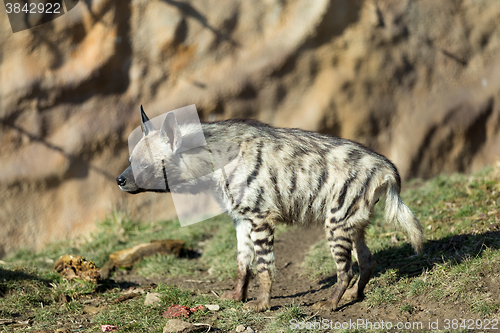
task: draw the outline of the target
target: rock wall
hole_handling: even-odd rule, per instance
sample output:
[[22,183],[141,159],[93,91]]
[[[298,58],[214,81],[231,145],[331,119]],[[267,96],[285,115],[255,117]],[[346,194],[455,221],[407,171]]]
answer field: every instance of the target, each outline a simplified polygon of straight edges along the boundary
[[13,34],[5,11],[0,13],[0,256],[17,247],[41,247],[49,241],[89,233],[97,219],[103,219],[112,209],[125,210],[145,221],[176,216],[170,196],[154,194],[126,195],[117,188],[114,179],[127,165],[127,136],[139,123],[139,105],[143,104],[149,115],[155,116],[188,104],[195,104],[203,120],[253,117],[278,126],[298,127],[357,140],[388,156],[400,170],[404,178],[432,176],[442,172],[470,171],[494,162],[500,154],[500,62],[496,56],[500,50],[500,3],[495,0],[432,1],[384,0],[261,0],[257,1],[215,0],[192,1],[170,0],[148,1],[85,0],[63,16],[43,25]]

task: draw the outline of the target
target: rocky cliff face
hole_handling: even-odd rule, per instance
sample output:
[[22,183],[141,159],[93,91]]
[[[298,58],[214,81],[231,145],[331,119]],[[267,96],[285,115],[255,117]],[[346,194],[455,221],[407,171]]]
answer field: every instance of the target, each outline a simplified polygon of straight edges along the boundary
[[469,171],[491,163],[500,156],[500,39],[500,3],[495,0],[434,1],[376,0],[297,0],[223,1],[137,0],[129,1],[81,1],[69,14],[41,26],[13,34],[5,11],[0,14],[0,255],[18,246],[38,247],[49,241],[88,232],[97,218],[102,218],[113,209],[127,209],[135,216],[148,220],[176,216],[169,195],[145,194],[127,196],[116,187],[114,179],[127,165],[127,136],[139,123],[139,105],[143,104],[151,117],[188,104],[196,104],[201,118],[206,120],[251,117],[279,126],[298,127],[357,140],[386,155],[394,161],[404,177],[428,177],[442,172]]

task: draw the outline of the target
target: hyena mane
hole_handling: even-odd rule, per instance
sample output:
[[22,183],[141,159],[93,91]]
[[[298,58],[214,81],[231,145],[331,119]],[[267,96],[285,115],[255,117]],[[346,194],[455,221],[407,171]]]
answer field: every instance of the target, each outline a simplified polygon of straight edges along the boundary
[[[300,224],[305,226],[315,223],[322,223],[337,267],[337,283],[330,298],[314,305],[319,308],[335,309],[343,295],[345,300],[355,300],[363,297],[363,290],[370,278],[376,262],[365,243],[364,234],[374,207],[380,196],[385,195],[385,216],[387,221],[400,225],[408,232],[410,241],[417,253],[421,250],[423,237],[421,225],[413,214],[400,198],[401,182],[397,169],[387,158],[358,143],[348,140],[298,129],[273,127],[254,120],[228,120],[201,124],[208,147],[222,141],[238,145],[244,165],[246,186],[239,201],[233,201],[223,187],[231,185],[221,181],[220,192],[224,194],[224,205],[235,224],[237,239],[237,258],[238,276],[234,290],[225,293],[222,297],[243,301],[247,298],[248,283],[255,263],[260,284],[258,298],[245,304],[245,308],[261,312],[270,308],[271,287],[275,269],[273,249],[275,224],[279,223]],[[188,131],[176,129],[175,117],[169,122],[165,121],[162,127],[164,138],[173,148],[176,136],[190,137]],[[359,278],[350,289],[346,290],[353,276],[351,254],[355,256],[359,265]]]

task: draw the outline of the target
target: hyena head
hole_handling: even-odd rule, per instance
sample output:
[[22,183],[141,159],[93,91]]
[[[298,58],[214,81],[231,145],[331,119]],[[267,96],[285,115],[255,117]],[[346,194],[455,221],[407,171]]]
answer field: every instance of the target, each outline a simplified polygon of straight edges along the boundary
[[175,178],[175,174],[180,174],[179,170],[180,162],[180,157],[177,153],[182,143],[182,138],[179,125],[173,112],[167,113],[166,117],[159,131],[155,129],[141,106],[141,124],[143,136],[134,148],[129,159],[130,165],[121,175],[116,178],[117,183],[121,190],[133,194],[147,191],[156,192],[171,192],[167,182],[167,169],[170,177]]

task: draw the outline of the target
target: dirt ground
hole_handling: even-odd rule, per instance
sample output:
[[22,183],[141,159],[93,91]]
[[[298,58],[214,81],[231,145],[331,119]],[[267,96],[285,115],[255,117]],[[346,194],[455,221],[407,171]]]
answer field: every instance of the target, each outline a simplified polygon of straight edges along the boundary
[[[300,228],[283,233],[277,236],[275,242],[275,251],[277,272],[276,279],[273,285],[270,316],[285,305],[294,304],[302,304],[313,323],[327,319],[332,328],[341,328],[334,325],[344,325],[345,329],[347,325],[359,320],[368,321],[374,323],[390,322],[394,325],[419,325],[423,329],[444,329],[445,319],[479,319],[479,315],[468,310],[465,305],[449,303],[445,305],[430,301],[421,296],[413,298],[408,302],[414,309],[411,313],[400,311],[402,303],[386,304],[372,307],[365,301],[346,303],[341,300],[340,307],[337,311],[313,311],[312,305],[316,302],[327,298],[333,291],[332,287],[336,282],[336,276],[323,276],[313,281],[305,276],[301,276],[301,264],[309,248],[324,237],[324,231],[320,228]],[[177,278],[164,278],[160,281],[134,275],[133,271],[127,275],[112,277],[117,281],[127,281],[141,285],[162,282],[166,282],[187,289],[196,291],[202,294],[216,294],[220,295],[225,291],[233,288],[234,280],[220,281],[204,272],[197,276]],[[258,279],[254,278],[250,283],[249,298],[256,298],[258,291]],[[414,331],[407,326],[399,328],[405,331]],[[370,293],[372,286],[368,285],[364,293]],[[433,326],[437,320],[439,327]]]

